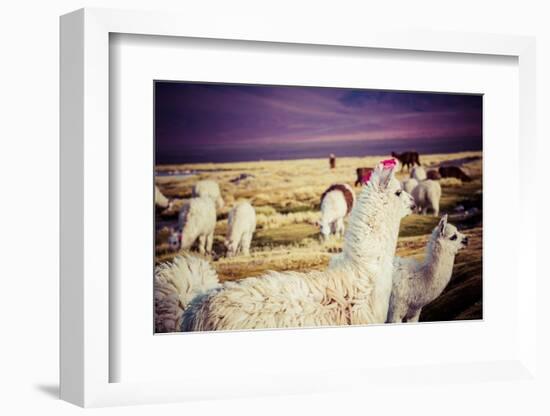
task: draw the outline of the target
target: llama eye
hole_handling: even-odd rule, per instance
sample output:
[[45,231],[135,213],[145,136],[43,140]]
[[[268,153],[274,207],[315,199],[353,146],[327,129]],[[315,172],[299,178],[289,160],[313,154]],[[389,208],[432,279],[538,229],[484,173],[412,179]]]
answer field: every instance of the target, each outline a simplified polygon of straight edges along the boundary
[[397,196],[400,196],[402,192],[403,191],[399,190],[395,192],[396,197]]
[[451,239],[449,240],[453,240],[453,241],[457,239],[457,234],[455,234],[449,238]]

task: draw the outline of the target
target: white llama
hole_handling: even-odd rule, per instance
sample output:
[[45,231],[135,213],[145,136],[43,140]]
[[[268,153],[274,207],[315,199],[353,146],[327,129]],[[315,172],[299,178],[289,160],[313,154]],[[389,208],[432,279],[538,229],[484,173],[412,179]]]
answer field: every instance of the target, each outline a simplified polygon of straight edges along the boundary
[[220,330],[369,324],[386,322],[392,285],[392,266],[401,218],[411,213],[413,201],[409,194],[401,190],[399,182],[394,176],[395,162],[386,161],[376,168],[370,181],[364,187],[352,211],[343,246],[343,258],[338,266],[326,270],[301,273],[293,272],[270,272],[260,277],[254,277],[223,283],[221,287],[196,297],[184,312],[181,329],[185,331],[202,330]]
[[208,262],[196,257],[184,254],[175,258],[173,262],[160,265],[155,269],[154,286],[155,312],[155,332],[175,332],[180,330],[183,311],[193,298],[219,286],[217,275]]
[[427,179],[427,174],[425,169],[421,166],[414,166],[412,170],[410,176],[410,178],[415,179],[419,182],[423,181]]
[[463,234],[457,231],[456,227],[448,223],[446,214],[433,231],[426,249],[426,257],[422,263],[414,259],[407,259],[395,257],[394,261],[393,284],[387,322],[418,322],[422,308],[435,299],[441,294],[451,279],[454,264],[455,256],[460,249],[468,244],[468,238]]
[[220,189],[218,183],[212,180],[201,180],[194,185],[192,193],[193,197],[207,197],[212,199],[215,203],[217,209],[221,209],[224,205],[224,201],[221,195]]
[[250,253],[250,247],[253,235],[256,228],[256,214],[254,209],[250,203],[246,201],[241,201],[235,205],[228,215],[228,228],[225,243],[227,250],[227,256],[230,257],[236,255],[240,251],[247,257]]
[[411,194],[419,211],[423,214],[427,214],[430,209],[432,211],[434,216],[439,216],[439,212],[440,200],[442,192],[440,182],[433,180],[425,180],[421,182],[413,189]]
[[410,194],[412,194],[413,189],[417,186],[419,182],[416,179],[410,178],[402,182],[402,189],[406,192]]
[[161,192],[157,185],[155,185],[155,205],[160,208],[164,208],[165,209],[169,207],[170,202],[168,198]]
[[216,223],[216,210],[214,201],[209,198],[201,198],[191,198],[188,203],[184,204],[179,215],[179,230],[181,231],[180,240],[180,248],[184,250],[189,250],[198,239],[198,247],[200,254],[211,253],[213,243],[214,231]]
[[340,237],[344,235],[344,219],[351,211],[355,202],[355,194],[352,188],[346,184],[333,184],[322,194],[320,207],[321,213],[321,217],[318,223],[322,238],[326,241],[331,233]]

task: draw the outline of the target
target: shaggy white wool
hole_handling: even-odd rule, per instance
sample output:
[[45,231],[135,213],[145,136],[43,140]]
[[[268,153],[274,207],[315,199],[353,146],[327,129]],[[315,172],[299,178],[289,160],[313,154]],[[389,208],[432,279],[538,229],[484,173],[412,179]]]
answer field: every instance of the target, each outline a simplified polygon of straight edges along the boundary
[[249,255],[252,238],[256,228],[256,214],[254,209],[250,203],[246,201],[243,201],[236,204],[230,212],[228,216],[228,228],[225,243],[227,250],[227,256],[235,256],[240,250],[245,255]]
[[415,201],[417,208],[421,213],[426,214],[431,210],[434,216],[438,216],[439,212],[440,200],[442,192],[440,182],[433,180],[426,180],[421,182],[413,189],[411,194]]
[[155,269],[154,286],[155,312],[155,332],[170,332],[179,331],[183,311],[195,297],[219,286],[219,281],[215,271],[208,262],[197,257],[182,254],[174,259],[172,263],[166,263],[159,266]]
[[[326,241],[331,233],[336,235],[343,236],[345,231],[344,220],[348,213],[348,204],[341,190],[334,190],[325,194],[320,207],[321,213],[321,217],[318,224],[320,228],[321,235]],[[345,187],[350,193],[353,199],[352,205],[355,205],[355,194],[352,188],[346,184],[338,184]]]
[[410,194],[412,194],[413,189],[419,184],[418,180],[411,178],[402,182],[402,189],[406,192]]
[[345,237],[342,260],[338,266],[327,270],[303,273],[287,272],[272,272],[260,277],[253,277],[233,282],[226,282],[222,286],[196,298],[184,312],[181,330],[220,330],[295,327],[327,325],[346,325],[384,323],[387,315],[392,283],[392,262],[395,252],[400,219],[411,212],[412,198],[401,190],[399,182],[394,178],[394,168],[385,170],[381,164],[376,168],[370,181],[363,189],[353,210]]
[[155,203],[158,207],[163,208],[167,208],[169,205],[169,199],[164,196],[158,187],[158,186],[155,185]]
[[393,283],[387,322],[417,322],[423,307],[438,297],[443,291],[451,279],[455,257],[458,251],[467,244],[467,236],[457,231],[456,227],[448,223],[446,214],[434,229],[427,245],[425,258],[422,263],[414,259],[395,257],[394,262]]
[[365,282],[355,280],[355,274],[339,271],[301,273],[287,272],[283,273],[272,272],[260,277],[253,277],[233,282],[225,282],[221,288],[195,298],[190,307],[184,311],[182,331],[201,331],[270,328],[346,325],[380,322],[375,314],[373,288]]
[[221,209],[224,205],[224,201],[221,195],[220,189],[218,183],[212,180],[202,180],[197,182],[193,188],[193,197],[207,197],[212,199],[215,203],[217,209]]
[[181,232],[181,241],[180,248],[184,250],[190,249],[197,240],[200,254],[211,253],[216,222],[216,209],[212,199],[200,197],[190,199],[182,208],[179,215],[179,225]]
[[414,166],[412,170],[410,176],[412,179],[416,179],[419,182],[423,181],[427,179],[427,174],[425,169],[421,166]]

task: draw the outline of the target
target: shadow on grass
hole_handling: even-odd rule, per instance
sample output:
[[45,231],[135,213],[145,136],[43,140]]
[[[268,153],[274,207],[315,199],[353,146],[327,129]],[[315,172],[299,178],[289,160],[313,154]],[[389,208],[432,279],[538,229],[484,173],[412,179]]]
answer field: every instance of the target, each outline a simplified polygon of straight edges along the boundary
[[482,260],[458,264],[456,264],[453,276],[449,285],[441,295],[423,309],[420,317],[420,321],[438,321],[461,320],[474,320],[483,318],[482,309]]

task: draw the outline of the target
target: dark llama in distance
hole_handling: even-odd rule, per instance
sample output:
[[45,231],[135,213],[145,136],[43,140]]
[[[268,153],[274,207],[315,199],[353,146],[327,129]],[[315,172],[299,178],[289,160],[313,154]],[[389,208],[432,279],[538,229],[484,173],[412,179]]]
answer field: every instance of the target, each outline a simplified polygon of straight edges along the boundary
[[402,165],[401,171],[406,165],[407,167],[407,172],[410,168],[410,166],[414,166],[416,165],[420,166],[419,157],[419,153],[417,152],[412,151],[408,151],[400,154],[394,153],[396,152],[391,152],[391,156],[399,160]]
[[456,166],[449,166],[443,167],[439,167],[439,172],[441,176],[441,177],[446,178],[450,178],[448,177],[455,178],[462,180],[460,181],[469,182],[473,180],[460,168]]
[[373,171],[373,168],[363,167],[359,168],[357,168],[356,171],[357,178],[355,182],[354,186],[362,185],[367,183]]
[[336,159],[335,155],[331,153],[329,156],[329,159],[330,169],[335,169],[336,165]]
[[432,169],[427,172],[427,179],[433,180],[437,180],[441,179],[441,174],[436,170]]

